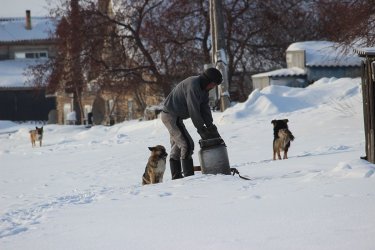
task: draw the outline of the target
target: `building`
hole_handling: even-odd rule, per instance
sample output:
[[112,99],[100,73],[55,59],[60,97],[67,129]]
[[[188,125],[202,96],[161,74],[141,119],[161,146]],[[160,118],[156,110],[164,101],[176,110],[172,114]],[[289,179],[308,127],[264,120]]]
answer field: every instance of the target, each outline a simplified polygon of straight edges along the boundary
[[291,44],[286,51],[286,60],[287,68],[258,74],[252,75],[253,87],[261,89],[270,85],[278,85],[294,87],[304,87],[321,78],[326,77],[334,77],[338,78],[347,77],[359,77],[361,74],[361,59],[352,51],[346,51],[342,48],[337,43],[325,41],[308,41],[306,42],[300,42]]
[[26,11],[26,16],[23,18],[0,18],[0,120],[25,121],[33,120],[36,121],[47,121],[50,112],[55,109],[55,100],[52,98],[46,98],[44,88],[37,88],[29,84],[25,75],[28,66],[39,63],[44,59],[54,56],[54,41],[50,35],[53,31],[55,26],[54,20],[46,17],[32,17],[30,11]]

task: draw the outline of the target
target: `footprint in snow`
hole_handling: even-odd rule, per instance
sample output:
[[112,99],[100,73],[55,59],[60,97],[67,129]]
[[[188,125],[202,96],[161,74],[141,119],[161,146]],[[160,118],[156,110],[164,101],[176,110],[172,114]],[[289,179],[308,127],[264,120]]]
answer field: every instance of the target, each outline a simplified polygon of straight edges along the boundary
[[159,196],[159,197],[163,197],[172,196],[172,193],[168,192],[162,192],[164,193],[160,193]]
[[365,175],[366,178],[368,178],[372,176],[375,172],[375,170],[373,169],[369,170]]

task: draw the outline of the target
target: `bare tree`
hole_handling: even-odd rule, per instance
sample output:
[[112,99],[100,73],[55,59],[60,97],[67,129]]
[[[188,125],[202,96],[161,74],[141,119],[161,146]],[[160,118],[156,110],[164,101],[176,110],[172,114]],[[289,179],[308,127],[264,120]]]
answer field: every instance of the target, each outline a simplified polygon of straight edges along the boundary
[[320,31],[322,35],[328,39],[342,44],[346,46],[350,46],[354,45],[359,47],[362,46],[367,47],[375,45],[375,0],[318,0],[315,7],[321,22],[321,27]]
[[[36,76],[36,79],[43,80],[48,83],[50,88],[64,87],[78,93],[82,88],[82,83],[93,83],[100,90],[111,90],[119,94],[138,90],[146,84],[166,97],[173,85],[187,76],[201,72],[204,64],[210,63],[211,42],[208,9],[208,2],[204,0],[114,0],[113,12],[107,10],[109,1],[85,0],[67,0],[67,8],[60,8],[54,11],[60,22],[56,33],[59,41],[57,57],[40,67],[40,72],[47,68],[51,69],[51,76]],[[225,33],[229,67],[229,80],[240,86],[238,96],[243,101],[247,96],[243,83],[247,74],[268,70],[285,65],[284,52],[291,42],[318,38],[316,14],[310,10],[314,0],[224,0]],[[79,4],[79,23],[74,21],[73,3]],[[70,65],[80,65],[79,69],[67,66],[67,59],[73,59]],[[77,75],[76,87],[70,78]],[[145,103],[140,96],[139,105],[144,107]]]
[[81,55],[82,49],[81,45],[83,41],[81,36],[76,34],[80,34],[81,26],[83,22],[79,4],[79,0],[71,0],[68,5],[64,5],[66,9],[65,16],[61,17],[57,26],[54,36],[56,43],[57,51],[55,57],[50,59],[43,63],[35,65],[30,67],[30,71],[33,76],[32,82],[38,86],[46,86],[48,92],[53,92],[61,90],[73,94],[74,107],[76,112],[79,124],[83,121],[82,94],[84,83],[82,68],[83,68]]
[[[285,49],[292,43],[298,41],[309,40],[318,38],[316,19],[311,7],[314,2],[311,0],[258,0],[251,1],[243,0],[226,0],[224,4],[226,24],[225,22],[228,55],[229,63],[229,77],[231,84],[235,83],[239,88],[237,95],[238,100],[242,101],[246,99],[249,93],[245,91],[243,82],[247,74],[275,69],[285,66]],[[232,78],[235,74],[237,78]]]

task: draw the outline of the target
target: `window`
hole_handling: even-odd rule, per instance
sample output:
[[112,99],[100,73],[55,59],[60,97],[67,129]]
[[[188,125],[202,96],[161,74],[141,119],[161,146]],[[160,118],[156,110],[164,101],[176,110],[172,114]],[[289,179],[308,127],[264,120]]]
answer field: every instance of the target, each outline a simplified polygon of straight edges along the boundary
[[26,58],[29,59],[42,58],[46,58],[48,57],[48,53],[45,51],[29,51],[27,52],[16,52],[15,54],[15,58],[18,59],[22,59]]
[[25,53],[25,58],[35,58],[36,54],[35,56],[35,53]]

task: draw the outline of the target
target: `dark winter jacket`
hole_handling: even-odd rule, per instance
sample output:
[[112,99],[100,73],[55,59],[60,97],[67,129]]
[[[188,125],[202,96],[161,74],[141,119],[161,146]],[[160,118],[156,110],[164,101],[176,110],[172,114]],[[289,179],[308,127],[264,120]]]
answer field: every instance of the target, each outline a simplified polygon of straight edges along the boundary
[[205,80],[200,76],[193,76],[184,80],[177,85],[171,92],[167,97],[164,103],[163,111],[170,113],[174,115],[183,119],[191,118],[194,125],[199,131],[203,129],[204,125],[211,126],[213,122],[213,120],[209,104],[209,95],[208,91],[204,89],[205,85],[201,83]]

